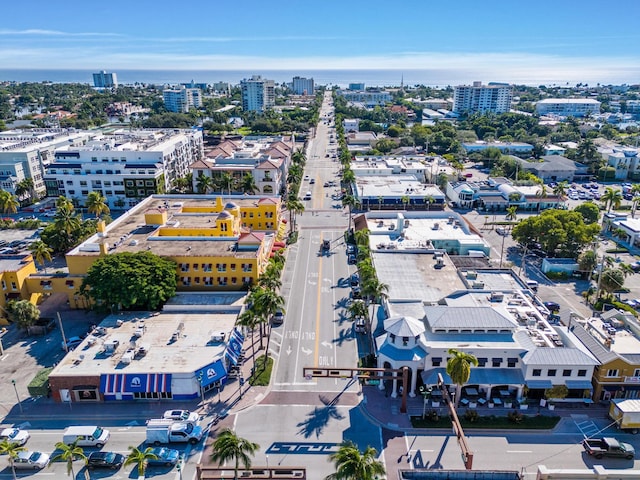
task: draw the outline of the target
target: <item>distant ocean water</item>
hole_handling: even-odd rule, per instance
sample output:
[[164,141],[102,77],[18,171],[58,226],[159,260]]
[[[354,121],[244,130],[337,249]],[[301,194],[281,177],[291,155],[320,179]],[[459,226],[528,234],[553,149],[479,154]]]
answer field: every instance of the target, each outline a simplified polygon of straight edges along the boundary
[[[367,86],[394,86],[419,84],[442,87],[472,82],[476,80],[493,81],[501,81],[501,79],[474,78],[472,72],[467,73],[457,70],[335,70],[180,70],[108,70],[116,72],[119,84],[133,84],[137,82],[156,85],[186,83],[192,80],[197,83],[212,83],[222,81],[237,85],[242,79],[261,74],[263,78],[272,79],[278,83],[291,82],[294,76],[312,77],[317,85],[337,85],[345,88],[349,83],[363,82]],[[74,83],[93,84],[92,74],[99,70],[74,70],[0,69],[0,81],[35,82]]]

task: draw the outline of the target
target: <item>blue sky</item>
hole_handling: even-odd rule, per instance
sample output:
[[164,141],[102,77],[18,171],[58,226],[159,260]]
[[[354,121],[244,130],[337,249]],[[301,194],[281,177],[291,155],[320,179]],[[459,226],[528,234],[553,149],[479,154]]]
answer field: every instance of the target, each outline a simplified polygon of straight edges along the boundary
[[590,82],[640,82],[640,30],[632,25],[640,18],[640,1],[606,2],[591,0],[572,1],[474,0],[440,1],[428,0],[378,1],[260,1],[256,0],[192,2],[138,0],[97,2],[72,0],[25,0],[3,3],[0,21],[0,69],[184,69],[213,70],[408,69],[465,70],[479,79],[516,82],[528,79],[533,82],[546,77],[580,79]]

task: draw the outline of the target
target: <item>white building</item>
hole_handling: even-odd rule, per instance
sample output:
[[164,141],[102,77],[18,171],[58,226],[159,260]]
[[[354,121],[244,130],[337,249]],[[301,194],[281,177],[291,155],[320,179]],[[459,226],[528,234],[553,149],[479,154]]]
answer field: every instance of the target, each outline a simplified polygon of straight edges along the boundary
[[263,112],[271,108],[275,105],[275,81],[264,79],[260,75],[255,75],[248,79],[243,79],[240,83],[242,98],[242,106],[244,111],[252,111]]
[[314,95],[314,78],[309,78],[294,76],[292,82],[292,88],[293,92],[297,95]]
[[388,91],[378,90],[356,91],[346,90],[338,90],[337,94],[344,97],[348,102],[361,103],[367,107],[372,107],[380,105],[384,105],[392,100],[391,94]]
[[118,86],[117,76],[116,73],[109,73],[105,71],[102,71],[97,73],[93,73],[93,77],[94,87],[102,89],[109,88],[117,88]]
[[614,147],[604,151],[607,159],[607,165],[611,167],[615,168],[615,179],[620,180],[632,179],[636,181],[640,179],[640,149],[629,147]]
[[385,167],[381,174],[356,176],[354,190],[354,195],[365,210],[442,210],[445,205],[446,197],[436,185],[423,183],[424,172],[420,173],[423,179],[419,179],[414,175],[404,173],[398,174],[384,174],[388,171]]
[[601,102],[593,99],[573,98],[548,98],[536,102],[536,112],[540,115],[556,115],[564,117],[583,117],[589,114],[599,114]]
[[163,90],[163,98],[165,107],[168,111],[178,113],[187,113],[192,108],[199,108],[202,104],[202,91],[198,88],[188,88],[184,86],[181,86],[177,88],[167,89]]
[[533,149],[533,145],[521,142],[509,142],[495,141],[491,142],[481,141],[477,141],[473,142],[465,142],[461,144],[467,153],[482,152],[489,148],[498,148],[503,154],[524,155],[528,155],[532,153]]
[[359,120],[357,119],[343,119],[343,124],[344,132],[347,133],[358,133],[359,131]]
[[501,83],[490,83],[484,86],[479,80],[470,85],[459,85],[454,88],[453,112],[461,114],[478,113],[505,113],[510,111],[512,98],[512,88],[510,85]]
[[83,144],[76,146],[70,145],[56,149],[55,158],[45,169],[45,182],[47,195],[55,197],[63,195],[83,206],[90,191],[97,191],[105,197],[110,208],[129,208],[151,194],[169,192],[175,179],[184,177],[189,171],[189,166],[203,156],[203,139],[201,130],[153,129],[144,130],[120,130],[108,135],[100,134]]
[[58,148],[65,147],[81,146],[96,134],[94,132],[55,128],[39,129],[15,130],[0,132],[0,188],[14,194],[18,183],[27,178],[32,179],[36,194],[41,197],[45,195],[46,191],[44,176],[45,169],[54,159],[54,153]]

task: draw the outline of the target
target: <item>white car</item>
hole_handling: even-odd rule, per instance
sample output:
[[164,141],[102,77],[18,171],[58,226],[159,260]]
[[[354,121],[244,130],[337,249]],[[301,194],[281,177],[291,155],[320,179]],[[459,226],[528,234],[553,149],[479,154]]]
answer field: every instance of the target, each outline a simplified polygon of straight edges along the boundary
[[177,420],[178,421],[198,422],[199,418],[199,414],[195,412],[191,412],[188,410],[168,410],[164,412],[163,417],[165,419]]
[[12,443],[15,443],[22,446],[27,442],[30,437],[29,432],[25,430],[21,430],[17,428],[4,428],[0,434],[0,440],[7,440]]
[[29,451],[25,450],[25,451],[18,452],[17,456],[14,460],[14,465],[16,469],[40,470],[44,468],[48,465],[50,458],[48,454],[40,452],[33,451]]

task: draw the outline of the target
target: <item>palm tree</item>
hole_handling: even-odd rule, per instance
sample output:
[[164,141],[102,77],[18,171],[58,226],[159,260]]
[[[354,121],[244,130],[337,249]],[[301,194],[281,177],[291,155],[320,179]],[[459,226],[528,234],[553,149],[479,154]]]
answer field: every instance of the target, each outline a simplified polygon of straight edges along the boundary
[[251,302],[251,306],[247,308],[238,316],[237,321],[237,325],[247,328],[251,331],[251,341],[253,364],[253,370],[255,371],[256,362],[255,347],[255,343],[253,340],[253,334],[260,321],[260,316],[254,308],[254,303],[250,300]]
[[221,193],[224,194],[224,187],[226,187],[228,194],[231,194],[233,187],[235,183],[235,179],[231,173],[227,172],[222,172],[218,180],[218,184],[219,184],[221,189]]
[[270,290],[276,291],[282,286],[281,275],[281,270],[272,263],[269,263],[263,273],[258,277],[257,281],[257,285],[265,289]]
[[299,148],[300,149],[295,150],[291,157],[292,162],[297,165],[302,165],[303,167],[306,162],[306,155],[303,149]]
[[305,208],[303,203],[300,199],[296,197],[286,199],[285,206],[289,213],[289,217],[290,231],[294,231],[296,223],[296,215],[303,213]]
[[553,193],[559,197],[562,201],[566,196],[566,194],[568,187],[568,182],[564,181],[560,181],[553,189]]
[[410,197],[406,195],[404,195],[401,197],[401,201],[403,205],[404,210],[408,209],[407,208],[407,206],[410,202]]
[[13,479],[16,480],[16,475],[15,466],[14,462],[20,452],[26,451],[26,447],[22,446],[15,442],[11,442],[7,439],[3,439],[0,443],[0,454],[4,454],[8,455],[9,463],[12,470]]
[[229,461],[235,462],[234,471],[234,479],[238,480],[238,473],[240,462],[248,470],[251,466],[251,459],[260,448],[258,444],[237,436],[235,432],[229,428],[225,428],[220,433],[217,438],[213,443],[213,451],[211,455],[211,460],[223,464]]
[[431,205],[432,204],[435,202],[435,198],[433,196],[429,195],[426,195],[423,200],[425,205],[427,205],[427,210],[430,211]]
[[88,213],[92,213],[95,214],[96,218],[100,218],[102,214],[106,214],[110,213],[106,198],[102,196],[100,192],[93,191],[88,194],[87,199],[85,203]]
[[605,187],[605,193],[602,195],[601,200],[607,209],[608,214],[612,208],[619,208],[621,204],[623,197],[621,191],[618,189],[614,189],[611,187]]
[[347,206],[349,210],[348,215],[349,222],[348,225],[348,230],[352,229],[351,228],[352,212],[354,207],[358,207],[360,205],[360,201],[353,195],[347,194],[342,199],[342,205]]
[[349,441],[344,441],[337,451],[328,456],[328,460],[334,463],[337,472],[325,477],[325,480],[373,480],[385,475],[386,473],[383,463],[377,460],[378,453],[375,448],[369,446],[362,454],[353,442]]
[[258,188],[255,182],[254,176],[250,173],[246,173],[242,178],[241,182],[241,188],[244,193],[254,194]]
[[344,170],[342,177],[342,182],[344,186],[351,186],[355,181],[355,175],[353,171],[349,168]]
[[75,460],[83,460],[86,464],[87,458],[83,449],[77,445],[77,441],[72,444],[68,445],[63,442],[57,442],[55,445],[56,450],[60,450],[60,453],[52,457],[49,464],[50,467],[55,462],[60,460],[66,462],[67,471],[67,475],[75,479],[75,472],[74,474],[73,464]]
[[196,185],[196,189],[199,194],[207,194],[209,190],[213,189],[214,183],[213,179],[209,176],[200,173],[197,178]]
[[447,362],[446,372],[452,380],[457,386],[455,405],[457,407],[460,399],[462,386],[466,384],[470,377],[471,369],[471,365],[476,366],[478,365],[478,361],[475,356],[455,349],[449,349],[448,352],[451,356]]
[[16,196],[5,190],[0,190],[0,210],[2,213],[9,214],[16,213],[20,204]]
[[518,206],[514,205],[512,206],[507,207],[506,212],[506,217],[505,215],[506,220],[511,221],[515,221],[517,218],[517,214]]
[[137,447],[129,446],[130,453],[128,455],[124,463],[125,467],[133,464],[137,464],[138,472],[138,477],[144,477],[147,464],[148,460],[156,460],[159,458],[153,452],[152,454],[153,448],[148,446],[145,450],[141,450]]
[[21,201],[25,199],[25,195],[28,196],[29,200],[33,200],[35,196],[35,192],[33,179],[29,178],[25,178],[16,185],[15,193],[19,200]]
[[255,298],[254,309],[259,316],[258,316],[261,333],[260,338],[260,349],[264,349],[262,338],[262,327],[267,324],[270,318],[279,310],[284,310],[285,301],[284,298],[275,291],[258,287],[255,291],[254,300]]
[[355,320],[359,318],[368,318],[368,312],[367,307],[364,301],[360,300],[357,300],[350,303],[347,308],[347,312],[351,320]]
[[41,240],[37,240],[30,245],[29,248],[35,261],[44,267],[45,272],[46,274],[46,269],[45,262],[48,261],[50,262],[52,260],[52,256],[53,250],[46,244]]

